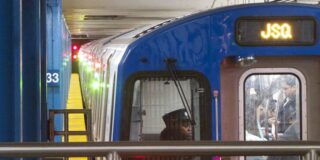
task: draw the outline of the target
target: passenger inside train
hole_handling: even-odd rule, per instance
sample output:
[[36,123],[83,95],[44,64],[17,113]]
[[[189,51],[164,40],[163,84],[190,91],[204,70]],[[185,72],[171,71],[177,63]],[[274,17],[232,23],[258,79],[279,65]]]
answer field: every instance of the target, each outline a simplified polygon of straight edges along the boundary
[[[300,125],[299,118],[297,118],[299,111],[299,107],[296,102],[299,101],[299,86],[298,79],[296,76],[289,74],[278,74],[276,75],[255,75],[248,78],[246,82],[246,109],[247,107],[246,116],[248,117],[247,121],[246,140],[251,141],[263,141],[278,140],[282,141],[295,140],[300,140]],[[300,158],[297,156],[259,156],[255,157],[246,157],[250,160],[281,160],[290,159],[294,160]]]
[[289,127],[289,126],[293,125],[296,120],[297,120],[296,115],[296,81],[295,77],[291,76],[288,76],[282,81],[281,86],[283,90],[285,96],[285,100],[282,103],[279,108],[277,120],[279,124],[279,132],[284,134]]
[[[247,118],[247,123],[248,136],[254,135],[260,137],[260,140],[300,140],[300,136],[299,129],[300,128],[297,116],[299,111],[299,107],[295,101],[299,101],[299,89],[297,84],[298,80],[294,75],[286,75],[281,74],[277,75],[263,75],[251,76],[247,81],[246,95],[247,99],[246,104],[247,111],[246,111],[248,119]],[[249,114],[255,111],[255,117]],[[253,125],[248,125],[250,123],[257,123]],[[298,128],[297,133],[294,128]],[[291,138],[287,139],[289,134]],[[293,139],[292,137],[297,137]]]

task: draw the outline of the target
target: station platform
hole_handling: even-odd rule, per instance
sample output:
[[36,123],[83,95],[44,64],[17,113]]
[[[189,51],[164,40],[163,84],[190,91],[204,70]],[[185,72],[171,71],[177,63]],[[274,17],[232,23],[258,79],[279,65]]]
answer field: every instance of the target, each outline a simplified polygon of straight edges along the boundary
[[[67,105],[66,109],[83,109],[82,97],[81,92],[80,85],[79,76],[76,72],[71,75],[70,83],[70,87],[68,97]],[[84,114],[75,113],[73,114],[69,114],[69,131],[86,131],[86,127]],[[87,138],[89,138],[85,135],[70,135],[68,138],[70,143],[71,142],[87,142]],[[83,157],[72,157],[68,159],[71,160],[86,160],[89,158]]]
[[[82,97],[80,88],[79,75],[75,73],[71,74],[70,87],[68,98],[67,105],[66,109],[83,109]],[[70,114],[68,118],[69,118],[69,131],[85,131],[86,129],[84,115],[82,114]],[[81,135],[77,136],[73,135],[71,136],[69,136],[69,142],[86,142],[87,140],[87,136],[85,135]]]

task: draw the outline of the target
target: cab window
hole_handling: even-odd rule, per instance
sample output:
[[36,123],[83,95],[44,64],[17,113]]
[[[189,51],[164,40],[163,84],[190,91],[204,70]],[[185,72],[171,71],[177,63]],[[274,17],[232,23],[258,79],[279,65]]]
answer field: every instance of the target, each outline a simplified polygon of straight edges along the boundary
[[[131,102],[124,111],[130,118],[127,119],[124,124],[127,123],[127,130],[129,134],[123,136],[132,141],[143,141],[166,140],[193,140],[210,139],[210,99],[208,95],[210,90],[207,84],[203,81],[193,77],[189,77],[185,76],[180,78],[175,81],[169,76],[164,76],[162,77],[143,77],[135,79],[131,84]],[[177,89],[176,83],[181,86],[182,90],[180,93]],[[186,98],[183,100],[183,96]]]

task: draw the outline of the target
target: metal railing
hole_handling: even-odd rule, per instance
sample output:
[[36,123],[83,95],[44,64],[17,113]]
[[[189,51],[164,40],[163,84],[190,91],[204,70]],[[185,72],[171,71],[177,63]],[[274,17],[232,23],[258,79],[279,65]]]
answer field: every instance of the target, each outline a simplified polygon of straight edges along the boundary
[[302,156],[304,160],[318,160],[318,155],[320,152],[320,142],[310,142],[306,141],[294,142],[284,142],[286,141],[278,142],[221,142],[201,141],[197,142],[179,141],[174,142],[172,141],[162,141],[160,142],[99,142],[77,143],[4,143],[0,144],[0,157],[67,157],[78,156],[101,157],[110,156],[110,154],[117,154],[121,157],[135,156],[139,155],[140,156],[262,156],[260,155],[269,156],[289,156],[298,155]]
[[[80,135],[86,135],[88,141],[91,141],[91,116],[91,110],[89,109],[51,109],[53,110],[49,110],[49,134],[48,132],[49,139],[51,142],[55,142],[54,141],[55,136],[63,136],[64,140],[64,142],[69,142],[69,136]],[[85,131],[70,131],[69,128],[69,115],[71,114],[81,114],[84,116],[85,120]],[[61,118],[63,118],[63,129],[60,131],[55,130],[55,116],[59,116],[57,115],[62,115]]]

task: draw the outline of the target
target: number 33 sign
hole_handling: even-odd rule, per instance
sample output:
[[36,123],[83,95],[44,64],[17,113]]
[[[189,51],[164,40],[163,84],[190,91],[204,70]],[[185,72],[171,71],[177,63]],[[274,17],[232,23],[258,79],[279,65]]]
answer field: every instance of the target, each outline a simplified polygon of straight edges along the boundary
[[49,70],[46,75],[46,79],[48,86],[59,86],[60,80],[60,75],[58,70],[51,70],[51,71]]

